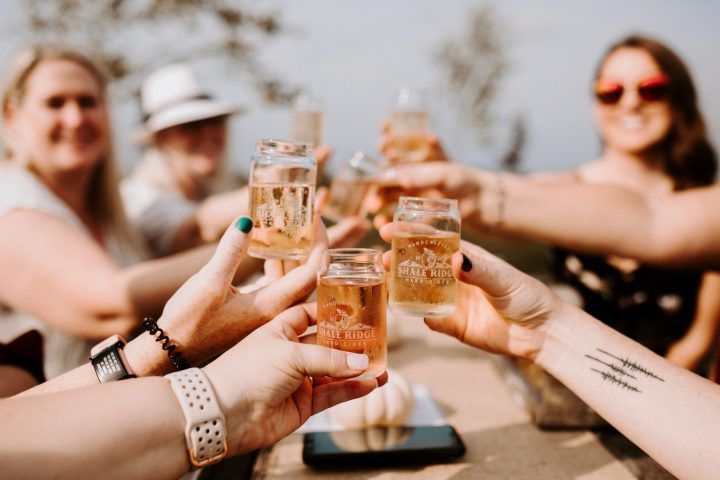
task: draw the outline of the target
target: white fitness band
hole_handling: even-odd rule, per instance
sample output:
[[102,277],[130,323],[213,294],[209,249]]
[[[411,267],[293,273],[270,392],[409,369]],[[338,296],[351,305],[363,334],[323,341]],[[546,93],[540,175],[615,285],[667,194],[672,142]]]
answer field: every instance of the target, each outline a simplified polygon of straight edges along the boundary
[[227,433],[225,423],[225,418],[218,404],[213,388],[202,370],[198,368],[189,368],[164,376],[169,380],[182,408],[186,422],[185,429],[185,438],[190,461],[194,468],[201,468],[219,461],[227,455]]

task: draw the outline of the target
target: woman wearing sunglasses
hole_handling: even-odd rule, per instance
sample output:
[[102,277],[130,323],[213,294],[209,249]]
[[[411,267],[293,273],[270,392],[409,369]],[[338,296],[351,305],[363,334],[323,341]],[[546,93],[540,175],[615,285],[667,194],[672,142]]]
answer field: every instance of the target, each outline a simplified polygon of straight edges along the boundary
[[[717,167],[716,156],[704,135],[704,123],[696,105],[695,90],[688,71],[680,58],[666,46],[650,37],[630,36],[611,46],[599,64],[593,85],[594,102],[593,116],[604,145],[600,157],[569,174],[553,177],[558,182],[610,185],[622,187],[646,196],[665,196],[674,192],[713,183]],[[553,252],[553,269],[559,280],[569,283],[581,296],[586,311],[679,365],[689,369],[697,369],[712,347],[720,314],[720,303],[715,301],[715,293],[720,286],[720,277],[710,273],[703,276],[697,271],[680,272],[647,265],[626,257],[583,254],[572,249],[556,248]]]
[[[655,232],[649,226],[645,206],[665,202],[681,196],[680,192],[712,184],[717,167],[715,152],[706,137],[704,122],[697,106],[696,92],[687,69],[675,52],[656,40],[640,36],[630,36],[611,46],[599,64],[592,86],[595,102],[592,112],[604,145],[599,158],[569,173],[537,175],[531,179],[479,171],[455,164],[414,165],[411,170],[398,167],[387,173],[389,183],[397,183],[412,191],[435,187],[448,196],[459,198],[464,220],[502,232],[538,238],[563,247],[555,252],[555,269],[562,278],[578,288],[587,311],[632,337],[647,342],[650,348],[687,368],[696,368],[712,346],[720,308],[713,292],[720,286],[720,278],[708,273],[702,281],[699,272],[681,273],[640,264],[636,259],[647,260],[647,250],[663,244],[650,239]],[[592,193],[602,190],[621,192],[606,201]],[[692,244],[692,236],[702,233],[688,231],[688,241]],[[627,221],[628,208],[634,213],[633,221]],[[631,250],[626,240],[633,237]],[[666,235],[675,235],[671,227]],[[600,256],[575,253],[579,251]]]

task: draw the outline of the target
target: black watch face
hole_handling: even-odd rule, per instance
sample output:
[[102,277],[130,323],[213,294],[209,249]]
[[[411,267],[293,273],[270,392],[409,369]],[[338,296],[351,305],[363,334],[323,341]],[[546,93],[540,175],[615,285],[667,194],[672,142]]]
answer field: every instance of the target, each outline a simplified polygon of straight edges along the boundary
[[92,362],[98,377],[101,383],[111,382],[124,379],[128,377],[128,373],[122,363],[117,349],[110,349],[95,358]]

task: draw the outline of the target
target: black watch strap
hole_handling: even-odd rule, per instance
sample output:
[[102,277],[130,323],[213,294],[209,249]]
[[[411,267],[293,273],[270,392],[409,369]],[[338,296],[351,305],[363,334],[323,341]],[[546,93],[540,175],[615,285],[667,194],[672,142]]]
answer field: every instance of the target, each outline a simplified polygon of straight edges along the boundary
[[130,368],[124,354],[123,349],[126,343],[123,337],[114,334],[91,349],[91,355],[90,360],[100,383],[104,383],[136,377]]

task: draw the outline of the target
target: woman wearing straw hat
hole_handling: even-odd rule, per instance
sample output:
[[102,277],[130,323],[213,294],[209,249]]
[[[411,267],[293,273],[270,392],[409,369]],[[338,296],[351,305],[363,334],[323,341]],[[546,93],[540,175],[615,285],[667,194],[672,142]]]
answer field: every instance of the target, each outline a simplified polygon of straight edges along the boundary
[[143,114],[143,125],[138,137],[148,147],[143,158],[128,178],[123,181],[121,189],[128,216],[143,236],[154,255],[161,256],[180,251],[218,238],[231,218],[247,210],[247,193],[245,189],[239,189],[223,194],[211,195],[221,190],[222,167],[227,145],[227,118],[240,111],[238,106],[213,98],[202,88],[191,69],[184,63],[173,63],[156,70],[144,82],[141,89],[141,103]]
[[[248,210],[248,193],[246,188],[231,189],[223,168],[227,144],[227,117],[242,111],[237,105],[213,98],[201,86],[193,72],[185,63],[173,63],[156,70],[144,82],[141,89],[141,104],[143,115],[143,124],[138,137],[147,147],[144,157],[129,177],[123,181],[121,190],[128,216],[145,239],[151,252],[157,257],[179,252],[206,242],[217,240],[231,219]],[[346,230],[351,237],[364,230],[355,222],[333,232],[344,238]],[[327,146],[319,146],[315,151],[319,166],[326,162],[331,152]]]

